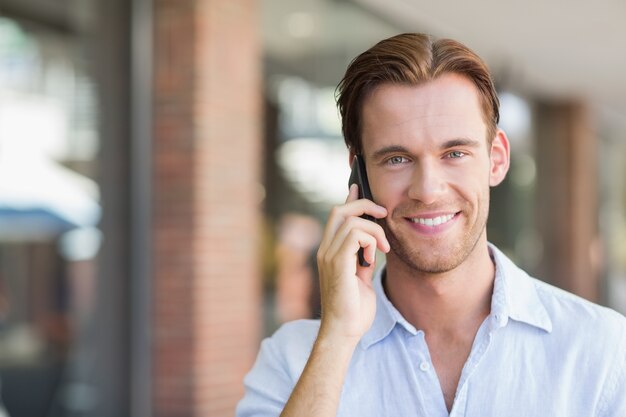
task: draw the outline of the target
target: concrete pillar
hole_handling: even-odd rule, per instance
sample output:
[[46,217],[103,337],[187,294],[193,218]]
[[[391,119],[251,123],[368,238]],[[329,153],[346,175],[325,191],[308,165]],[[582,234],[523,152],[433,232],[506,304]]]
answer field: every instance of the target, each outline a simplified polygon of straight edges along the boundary
[[535,107],[537,173],[537,210],[536,217],[543,244],[543,255],[539,268],[539,277],[555,285],[591,300],[597,301],[599,296],[599,273],[596,261],[597,221],[597,186],[596,141],[589,110],[583,103],[573,101],[556,103],[540,102]]

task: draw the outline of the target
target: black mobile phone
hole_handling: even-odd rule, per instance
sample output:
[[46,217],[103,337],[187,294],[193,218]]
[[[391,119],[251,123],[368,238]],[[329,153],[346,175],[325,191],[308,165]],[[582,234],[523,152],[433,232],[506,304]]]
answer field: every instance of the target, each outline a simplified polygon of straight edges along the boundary
[[[351,167],[352,171],[349,180],[349,187],[356,183],[358,186],[358,195],[359,199],[363,198],[373,200],[367,176],[364,160],[359,154],[354,156]],[[364,248],[359,248],[358,255],[359,265],[369,267],[370,265],[364,258]],[[360,217],[372,221],[376,220],[371,216],[365,214]]]

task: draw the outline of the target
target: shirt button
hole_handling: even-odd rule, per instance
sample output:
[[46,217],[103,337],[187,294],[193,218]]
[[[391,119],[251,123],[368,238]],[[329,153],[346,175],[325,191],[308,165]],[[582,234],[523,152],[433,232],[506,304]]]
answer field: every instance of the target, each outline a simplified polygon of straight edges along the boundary
[[507,316],[502,314],[498,314],[497,316],[496,314],[496,318],[498,326],[502,327],[505,326],[505,325],[507,321]]
[[420,363],[419,367],[421,371],[427,372],[430,368],[430,366],[428,362],[424,361]]

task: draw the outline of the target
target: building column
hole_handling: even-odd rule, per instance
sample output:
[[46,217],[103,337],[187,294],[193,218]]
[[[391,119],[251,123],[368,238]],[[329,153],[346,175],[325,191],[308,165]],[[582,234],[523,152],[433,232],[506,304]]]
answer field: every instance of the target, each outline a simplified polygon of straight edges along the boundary
[[262,319],[258,244],[260,213],[260,170],[262,158],[261,121],[261,53],[257,28],[258,6],[254,0],[155,0],[154,171],[154,307],[153,407],[155,416],[233,416],[236,403],[243,394],[242,381],[256,354]]
[[535,106],[537,174],[537,222],[543,245],[543,254],[539,268],[539,276],[550,283],[593,301],[599,301],[599,273],[597,263],[597,189],[596,138],[588,108],[581,102],[541,102]]

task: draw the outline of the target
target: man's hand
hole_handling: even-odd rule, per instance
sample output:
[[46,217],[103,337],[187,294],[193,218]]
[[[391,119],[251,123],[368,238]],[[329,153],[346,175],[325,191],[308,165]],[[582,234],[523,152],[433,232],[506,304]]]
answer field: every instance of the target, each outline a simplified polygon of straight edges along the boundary
[[[369,328],[374,318],[376,306],[375,294],[372,285],[372,278],[374,270],[376,248],[386,253],[390,247],[381,226],[371,221],[360,218],[364,213],[377,218],[384,218],[387,214],[386,209],[369,200],[363,199],[358,200],[358,187],[352,184],[346,204],[332,208],[317,256],[320,281],[322,308],[322,319],[319,337],[330,338],[335,342],[350,341],[357,342]],[[364,248],[364,258],[371,266],[365,267],[358,266],[357,253],[360,248]]]
[[[346,373],[354,350],[361,337],[370,327],[374,318],[376,307],[375,293],[372,284],[376,248],[388,253],[390,247],[382,228],[372,221],[359,218],[362,214],[368,214],[376,218],[383,218],[388,214],[385,208],[365,199],[358,200],[358,186],[352,185],[345,205],[335,207],[331,212],[317,256],[320,276],[322,307],[322,320],[319,334],[302,374],[283,410],[280,417],[330,417],[336,415]],[[370,267],[358,266],[358,250],[363,246],[365,260],[370,263]]]

